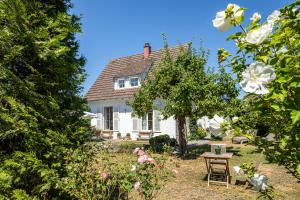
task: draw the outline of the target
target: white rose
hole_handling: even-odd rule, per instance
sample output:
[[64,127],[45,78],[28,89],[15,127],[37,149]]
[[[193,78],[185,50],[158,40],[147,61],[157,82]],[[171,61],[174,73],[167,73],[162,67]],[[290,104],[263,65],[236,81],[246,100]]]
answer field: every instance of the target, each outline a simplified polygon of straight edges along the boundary
[[[226,17],[226,15],[225,11],[220,11],[219,13],[218,11],[214,20],[212,20],[213,24],[213,26],[217,28],[219,31],[224,32],[228,30],[232,25],[230,19]],[[234,4],[228,4],[227,9],[230,7],[233,7],[232,10],[234,14],[233,15],[234,18],[237,18],[243,15],[244,11],[242,10],[238,11],[238,10],[240,7],[238,5]]]
[[267,88],[263,85],[270,82],[276,78],[275,70],[269,65],[265,65],[264,63],[260,62],[255,62],[249,65],[242,74],[243,79],[240,83],[240,85],[244,91],[251,93],[260,94],[265,94],[269,92]]
[[255,45],[262,43],[272,32],[272,25],[268,24],[264,24],[266,25],[263,25],[257,29],[251,31],[247,33],[245,40],[249,43],[253,44],[257,44]]
[[251,20],[254,22],[259,21],[261,19],[261,15],[257,12],[256,11],[250,19]]
[[280,11],[276,10],[272,12],[271,15],[268,16],[267,21],[268,24],[274,25],[276,21],[278,21],[280,17],[279,18],[280,14]]

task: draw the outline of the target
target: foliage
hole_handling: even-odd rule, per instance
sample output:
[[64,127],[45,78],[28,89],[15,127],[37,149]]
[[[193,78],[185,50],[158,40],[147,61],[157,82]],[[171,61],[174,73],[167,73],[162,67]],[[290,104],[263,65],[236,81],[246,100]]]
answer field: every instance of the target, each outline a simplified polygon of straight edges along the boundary
[[[239,32],[235,33],[228,37],[228,40],[232,40],[236,42],[237,46],[237,53],[226,59],[232,67],[232,69],[237,75],[240,80],[244,77],[243,73],[250,63],[259,62],[265,65],[268,65],[270,69],[275,70],[276,76],[275,80],[267,82],[259,86],[266,87],[265,95],[260,94],[254,99],[255,105],[251,106],[256,119],[259,119],[263,125],[269,125],[272,132],[276,134],[277,143],[272,143],[261,141],[257,143],[269,156],[273,157],[273,160],[285,165],[300,176],[300,155],[299,151],[300,139],[300,67],[300,30],[300,16],[299,12],[300,1],[296,0],[295,2],[288,5],[278,11],[274,11],[268,18],[267,22],[254,21],[243,27],[239,21],[238,25],[243,29]],[[252,124],[249,121],[245,124]],[[228,15],[229,19],[232,16]]]
[[190,130],[189,139],[192,140],[198,140],[203,139],[206,135],[207,137],[207,132],[202,128],[201,127],[197,127],[196,131],[191,132]]
[[134,110],[134,114],[141,116],[145,113],[153,109],[154,101],[160,101],[163,105],[160,110],[164,118],[174,116],[178,123],[179,137],[179,147],[182,154],[186,152],[186,118],[196,118],[206,115],[210,116],[215,112],[226,113],[231,112],[232,104],[236,103],[236,98],[238,95],[238,91],[235,87],[236,83],[230,74],[226,73],[224,68],[220,68],[220,73],[212,73],[211,70],[205,71],[205,67],[207,58],[207,53],[203,48],[198,51],[192,48],[192,43],[178,47],[178,51],[176,56],[171,56],[167,43],[165,43],[165,51],[160,62],[156,66],[152,66],[149,73],[138,92],[134,95],[134,99],[130,104]]
[[249,179],[253,177],[256,171],[255,167],[253,163],[242,163],[241,166],[240,166],[244,173],[248,178]]
[[80,32],[80,24],[77,17],[69,14],[70,2],[61,0],[1,0],[0,5],[0,129],[0,199],[9,199],[13,197],[20,199],[42,199],[61,198],[68,199],[69,195],[64,190],[63,179],[66,175],[66,161],[69,151],[74,151],[81,146],[89,135],[89,123],[81,118],[86,107],[86,103],[80,95],[82,83],[85,77],[84,66],[85,61],[83,57],[78,56],[78,44],[75,39],[75,34]]
[[[72,198],[79,199],[129,199],[132,194],[135,190],[144,199],[153,199],[166,182],[173,174],[170,168],[174,165],[161,155],[156,155],[153,159],[153,163],[146,160],[142,163],[138,163],[137,160],[136,155],[132,154],[132,148],[130,154],[126,153],[113,153],[109,147],[103,149],[103,148],[91,157],[92,158],[85,167],[79,165],[83,162],[76,162],[76,159],[69,159],[73,162],[68,163],[67,170],[68,175],[64,180],[65,188],[72,196]],[[90,155],[85,153],[80,155],[81,156],[75,155],[76,158],[80,157],[85,160]],[[138,189],[135,185],[136,181],[140,183],[140,187]]]
[[170,138],[170,136],[166,134],[162,135],[161,135],[154,137],[150,138],[149,142],[150,144],[151,149],[155,152],[163,152],[165,147],[165,146],[174,147],[178,144],[177,143],[176,139],[172,138]]

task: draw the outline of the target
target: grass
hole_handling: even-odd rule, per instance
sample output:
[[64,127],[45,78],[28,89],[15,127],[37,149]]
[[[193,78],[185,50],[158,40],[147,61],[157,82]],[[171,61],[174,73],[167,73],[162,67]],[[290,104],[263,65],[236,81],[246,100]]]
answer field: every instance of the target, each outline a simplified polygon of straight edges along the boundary
[[[259,153],[254,146],[248,145],[231,144],[230,142],[227,142],[227,151],[235,153],[233,157],[230,161],[230,167],[232,178],[232,182],[227,190],[226,186],[221,184],[211,184],[208,188],[206,178],[206,173],[207,175],[204,159],[199,156],[206,151],[210,151],[210,146],[209,144],[193,147],[185,158],[179,160],[179,175],[165,186],[158,199],[160,200],[176,198],[177,200],[196,199],[257,199],[260,194],[250,188],[243,185],[236,185],[236,179],[242,179],[233,172],[233,166],[251,162],[255,164],[260,163],[258,170],[260,173],[269,177],[269,183],[274,187],[275,199],[300,199],[300,181],[293,176],[283,167],[273,164],[267,162],[264,156]],[[223,142],[215,142],[218,143],[225,143]]]

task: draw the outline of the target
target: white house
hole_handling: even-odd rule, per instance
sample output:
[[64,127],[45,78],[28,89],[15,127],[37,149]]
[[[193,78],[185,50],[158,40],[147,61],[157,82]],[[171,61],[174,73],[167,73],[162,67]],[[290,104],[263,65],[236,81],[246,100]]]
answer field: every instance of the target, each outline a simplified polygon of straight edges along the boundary
[[[173,117],[163,120],[159,111],[155,110],[145,114],[142,118],[138,118],[132,115],[132,108],[126,104],[131,100],[134,94],[138,89],[151,67],[155,67],[156,63],[160,60],[164,50],[162,49],[152,52],[149,43],[145,43],[144,48],[144,52],[139,54],[124,57],[115,59],[109,62],[99,76],[87,93],[85,97],[86,97],[91,112],[97,114],[97,122],[96,129],[106,132],[110,132],[114,138],[117,138],[117,133],[121,133],[122,136],[126,136],[126,134],[130,132],[132,140],[141,139],[145,133],[149,133],[149,135],[156,136],[162,134],[167,134],[174,138],[177,138],[177,127],[176,122]],[[179,49],[179,46],[170,48],[171,55],[175,56]]]

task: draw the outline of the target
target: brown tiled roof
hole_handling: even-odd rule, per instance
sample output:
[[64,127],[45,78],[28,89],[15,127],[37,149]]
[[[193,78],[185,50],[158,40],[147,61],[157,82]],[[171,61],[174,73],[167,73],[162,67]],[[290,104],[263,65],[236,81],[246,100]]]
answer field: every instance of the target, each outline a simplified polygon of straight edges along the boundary
[[[138,54],[115,59],[109,62],[105,67],[85,96],[88,101],[107,100],[124,98],[128,98],[132,97],[134,93],[139,89],[137,88],[122,89],[114,90],[114,77],[121,77],[140,74],[144,73],[147,69],[149,64],[155,65],[161,58],[164,52],[164,48],[159,50],[155,51],[152,51],[148,59],[144,59],[143,53]],[[169,48],[171,56],[176,56],[181,46],[177,46]],[[185,47],[187,45],[181,45]]]

